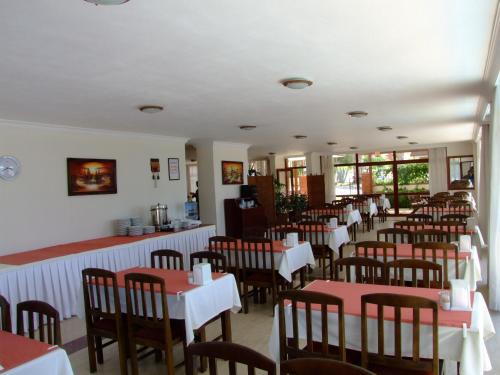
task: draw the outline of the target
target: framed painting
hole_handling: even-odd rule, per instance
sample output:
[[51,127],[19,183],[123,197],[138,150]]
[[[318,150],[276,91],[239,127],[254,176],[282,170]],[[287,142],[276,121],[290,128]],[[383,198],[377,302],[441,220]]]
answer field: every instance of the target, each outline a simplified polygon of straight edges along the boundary
[[222,185],[239,185],[243,184],[243,162],[233,161],[222,161]]
[[180,180],[179,158],[168,158],[168,170],[169,180]]
[[67,158],[67,170],[68,196],[85,195],[110,194],[117,194],[117,188],[116,160],[107,159]]

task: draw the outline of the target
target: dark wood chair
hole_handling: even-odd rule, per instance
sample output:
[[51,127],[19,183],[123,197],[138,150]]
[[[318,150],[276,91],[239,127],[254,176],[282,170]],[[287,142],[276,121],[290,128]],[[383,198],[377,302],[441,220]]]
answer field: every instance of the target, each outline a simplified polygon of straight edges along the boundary
[[382,229],[377,231],[377,240],[382,241],[396,243],[413,243],[413,235],[411,231],[406,229],[400,228],[388,228]]
[[[323,223],[319,221],[307,221],[300,224],[302,230],[304,231],[305,239],[310,242],[315,259],[318,259],[320,267],[322,267],[322,278],[325,279],[327,278],[327,268],[330,267],[330,277],[333,277],[333,271],[332,267],[333,261],[333,251],[330,249],[326,240],[325,229],[326,229]],[[326,261],[328,257],[329,261],[329,266]]]
[[460,214],[446,214],[441,217],[441,220],[446,221],[456,221],[466,223],[468,218],[466,215]]
[[449,266],[449,261],[454,260],[455,279],[459,277],[459,260],[458,255],[459,251],[457,245],[441,242],[422,242],[413,244],[412,249],[412,259],[418,259],[429,260],[434,263],[438,263],[438,259],[442,259],[443,267],[443,285],[446,289],[450,287]]
[[304,237],[304,232],[300,227],[296,226],[285,226],[287,227],[281,226],[277,226],[272,228],[272,235],[271,239],[281,241],[285,239],[289,233],[298,233],[298,237],[299,241],[304,241],[305,235]]
[[226,258],[223,254],[210,251],[201,251],[195,252],[190,254],[190,268],[192,272],[193,266],[198,263],[209,263],[211,266],[212,272],[218,272],[222,273],[227,272],[227,265]]
[[[378,374],[429,374],[438,375],[440,370],[438,339],[438,304],[434,301],[425,298],[413,296],[379,293],[381,294],[369,294],[361,296],[361,330],[362,352],[362,366]],[[408,338],[402,338],[402,308],[413,308],[413,325],[412,358],[402,356],[402,344],[409,342]],[[388,311],[387,306],[394,309],[394,355],[385,354],[384,312]],[[432,310],[432,342],[421,343],[420,327],[421,325],[420,318],[422,310]],[[376,353],[369,352],[368,343],[376,338],[369,339],[369,336],[376,334],[368,331],[368,319],[374,319],[368,316],[368,305],[375,305],[377,309],[369,309],[377,312],[376,318],[378,330],[377,335],[378,349]],[[420,347],[432,346],[433,359],[420,358]]]
[[459,192],[454,192],[453,196],[454,196],[461,200],[465,200],[469,197],[469,193],[464,191],[457,191]]
[[472,206],[471,205],[469,201],[463,200],[457,200],[459,201],[454,201],[449,203],[449,213],[455,214],[459,214],[464,215],[468,217],[472,216],[473,212]]
[[294,375],[306,375],[315,374],[319,375],[328,374],[351,375],[375,375],[375,373],[358,366],[348,363],[331,359],[319,358],[299,358],[281,362],[280,367],[280,374],[283,375],[287,374]]
[[450,233],[444,230],[438,229],[421,229],[423,230],[418,230],[413,233],[414,242],[450,242]]
[[8,332],[12,332],[11,318],[10,305],[9,303],[4,297],[0,295],[0,330],[6,331]]
[[450,240],[459,241],[459,236],[467,233],[466,228],[467,225],[466,222],[454,221],[446,221],[440,220],[442,221],[437,221],[432,224],[434,229],[442,230],[448,233],[448,239]]
[[[120,367],[120,373],[123,375],[127,374],[127,337],[125,321],[122,317],[118,288],[115,273],[107,270],[92,268],[87,268],[82,271],[84,304],[87,335],[87,343],[89,359],[90,373],[97,372],[96,355],[98,363],[103,364],[103,350],[102,349],[118,341],[118,348]],[[103,343],[102,338],[111,339],[107,342]]]
[[[363,241],[355,244],[355,257],[363,257],[377,259],[382,256],[384,264],[388,262],[387,261],[388,254],[392,249],[392,258],[397,260],[397,245],[394,243],[379,241]],[[372,254],[368,254],[370,249],[373,249]]]
[[445,213],[446,203],[445,199],[444,201],[431,201],[430,203],[421,205],[416,208],[411,214],[415,214],[420,213],[430,215],[433,219],[434,220],[440,220],[441,216]]
[[[388,262],[386,266],[387,268],[387,280],[389,285],[433,288],[442,289],[443,285],[442,269],[441,265],[433,262],[419,259],[399,259],[397,260]],[[411,270],[411,280],[405,279],[405,270]]]
[[208,357],[210,375],[217,375],[217,360],[227,361],[228,365],[229,375],[237,375],[236,369],[238,364],[247,366],[247,371],[248,375],[254,375],[257,369],[269,375],[276,375],[276,363],[262,354],[244,346],[238,344],[226,342],[208,342],[206,343],[198,343],[189,345],[186,351],[186,375],[195,375],[195,357]]
[[[322,293],[303,290],[289,290],[280,292],[278,305],[279,311],[280,361],[290,359],[308,357],[321,357],[346,361],[345,334],[344,307],[343,299],[329,294]],[[313,341],[312,305],[314,305],[320,315],[316,317],[321,323],[321,342]],[[338,316],[338,323],[337,327],[329,327],[328,309],[332,307],[336,307]],[[292,338],[287,337],[285,314],[285,309],[291,308],[291,316]],[[306,347],[300,347],[299,326],[305,327]],[[336,344],[330,343],[328,338],[330,330],[336,329],[338,333],[338,341]],[[305,322],[299,325],[298,310],[305,310],[305,314],[301,315],[305,317]]]
[[[160,350],[165,352],[168,374],[174,374],[173,349],[174,344],[182,343],[186,352],[185,324],[183,320],[171,320],[169,316],[165,283],[163,279],[155,276],[138,273],[130,273],[125,275],[126,302],[127,308],[127,322],[128,336],[132,375],[138,375],[138,356],[137,345],[156,349],[152,352]],[[142,358],[152,353],[146,353]]]
[[297,221],[300,223],[306,221],[311,221],[313,220],[313,216],[311,215],[305,214],[301,214],[297,216]]
[[403,220],[405,221],[399,221],[394,223],[394,228],[400,228],[412,231],[412,232],[418,230],[423,229],[425,228],[425,224],[424,222],[408,220]]
[[[36,339],[35,334],[35,330],[38,328],[38,340],[42,342],[46,342],[51,345],[56,345],[60,346],[62,343],[61,339],[60,318],[58,311],[49,304],[42,301],[31,300],[23,302],[17,304],[17,334],[23,336],[25,333],[24,321],[25,323],[25,315],[27,315],[28,325],[28,336],[32,339]],[[35,322],[35,315],[38,320],[39,321]],[[36,327],[36,322],[39,326]]]
[[427,214],[426,214],[414,213],[416,214],[411,214],[407,216],[406,215],[406,220],[409,221],[413,221],[422,222],[426,224],[428,224],[432,222],[433,221],[433,217],[431,215]]
[[226,261],[227,272],[233,274],[235,278],[237,285],[239,294],[241,295],[241,271],[240,254],[242,250],[238,244],[238,240],[232,237],[224,236],[214,236],[209,238],[209,251],[221,254],[225,257]]
[[151,267],[156,268],[176,270],[184,270],[183,254],[175,250],[165,249],[162,249],[151,252],[150,256],[151,260]]
[[[359,283],[370,284],[385,284],[386,278],[385,263],[379,261],[375,259],[364,257],[349,257],[338,259],[334,262],[334,281],[342,281]],[[344,271],[344,278],[342,279],[340,275]],[[351,267],[354,267],[354,273],[352,273]],[[354,275],[354,280],[352,280],[352,275]]]
[[340,219],[337,215],[329,214],[320,214],[322,215],[318,215],[316,220],[321,222],[326,225],[330,222],[330,219],[335,218],[337,219],[337,223],[341,222],[340,221]]

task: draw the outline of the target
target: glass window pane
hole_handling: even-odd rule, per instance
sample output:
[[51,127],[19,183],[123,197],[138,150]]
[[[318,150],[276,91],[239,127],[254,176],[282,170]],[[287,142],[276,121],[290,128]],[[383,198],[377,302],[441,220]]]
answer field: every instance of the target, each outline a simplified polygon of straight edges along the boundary
[[386,193],[393,192],[393,172],[392,165],[382,165],[378,166],[364,166],[359,168],[360,188],[360,194],[369,194]]
[[356,168],[353,164],[353,166],[340,166],[335,168],[335,192],[336,196],[350,195],[357,194],[356,173]]
[[348,164],[355,163],[355,154],[338,154],[332,156],[334,164]]
[[428,159],[428,150],[416,150],[414,151],[405,151],[397,152],[396,155],[396,159],[399,160],[415,160]]
[[360,154],[359,157],[359,162],[365,163],[366,162],[373,162],[392,161],[393,159],[393,153],[391,152],[382,153],[378,152],[374,152],[372,153],[364,154]]
[[287,159],[287,166],[290,167],[299,167],[306,166],[306,160],[305,156],[303,157],[292,157]]
[[411,163],[407,164],[401,164],[397,166],[398,170],[398,191],[399,195],[398,200],[400,211],[400,213],[408,213],[412,208],[412,202],[418,201],[421,194],[426,194],[429,189],[429,172],[428,163]]

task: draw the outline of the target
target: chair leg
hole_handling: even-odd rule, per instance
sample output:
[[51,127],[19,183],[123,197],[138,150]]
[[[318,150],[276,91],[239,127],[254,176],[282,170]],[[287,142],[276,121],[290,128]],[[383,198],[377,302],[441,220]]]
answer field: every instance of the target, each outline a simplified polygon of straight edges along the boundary
[[127,375],[127,346],[125,341],[122,336],[121,339],[119,335],[118,340],[119,357],[120,367],[120,374],[123,375]]
[[300,284],[301,288],[304,288],[305,286],[305,271],[304,267],[302,267],[299,272],[300,274]]
[[129,349],[130,359],[131,365],[132,375],[138,375],[138,366],[137,349],[135,343],[133,339],[129,337]]
[[97,371],[96,357],[95,344],[94,336],[88,335],[87,336],[87,342],[88,350],[89,362],[90,372],[93,373]]
[[243,285],[243,289],[244,307],[244,313],[247,314],[248,312],[248,286],[245,282]]
[[323,264],[322,266],[323,280],[326,280],[326,256],[324,248],[322,251],[321,257]]
[[99,364],[103,364],[103,355],[102,338],[98,336],[96,338],[95,336],[96,348],[97,357],[97,361]]
[[329,262],[330,276],[330,280],[333,280],[333,262],[334,264],[333,256],[333,252],[330,248],[329,250]]
[[[200,357],[199,360],[200,360],[200,364],[199,371],[201,372],[205,372],[207,368],[207,357]],[[200,342],[206,342],[206,331],[205,327],[203,327],[198,330],[198,331],[200,339]]]
[[155,352],[155,362],[157,362],[157,363],[162,361],[162,351],[158,349],[156,349]]

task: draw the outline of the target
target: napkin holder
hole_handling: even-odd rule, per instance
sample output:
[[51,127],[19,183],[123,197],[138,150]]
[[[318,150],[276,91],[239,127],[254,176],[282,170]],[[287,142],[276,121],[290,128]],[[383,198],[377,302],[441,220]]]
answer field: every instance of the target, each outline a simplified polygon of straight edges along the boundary
[[466,220],[466,228],[468,231],[472,231],[475,232],[476,230],[476,226],[478,225],[478,221],[476,217],[468,217]]
[[472,248],[472,244],[471,237],[470,235],[460,235],[459,238],[459,251],[464,252],[470,252]]
[[471,311],[470,289],[468,284],[466,280],[460,279],[450,279],[451,289],[451,310],[460,311]]
[[290,233],[287,233],[286,240],[286,245],[289,247],[293,247],[298,245],[299,244],[298,239],[298,233],[294,232]]
[[381,200],[384,201],[386,198],[385,194],[382,194],[381,196]]
[[353,210],[353,205],[351,204],[347,204],[346,208],[348,212],[352,212]]
[[368,198],[367,202],[368,206],[371,206],[373,203],[373,199],[372,198]]
[[212,282],[212,278],[211,265],[208,263],[199,263],[193,266],[193,280],[194,284],[199,285],[206,285]]
[[338,226],[338,222],[337,218],[330,218],[329,223],[329,228],[334,229],[336,229]]

